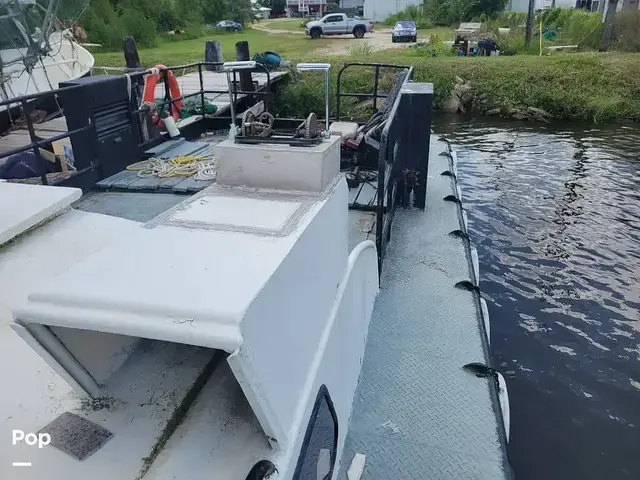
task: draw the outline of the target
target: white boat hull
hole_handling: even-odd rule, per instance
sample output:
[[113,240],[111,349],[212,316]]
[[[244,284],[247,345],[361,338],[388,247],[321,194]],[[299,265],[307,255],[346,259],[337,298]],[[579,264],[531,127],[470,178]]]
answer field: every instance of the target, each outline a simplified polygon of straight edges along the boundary
[[[90,72],[94,65],[94,58],[92,54],[73,39],[68,31],[53,32],[49,39],[51,50],[48,55],[40,57],[29,72],[22,61],[12,61],[27,54],[27,48],[0,50],[0,56],[4,65],[2,74],[6,81],[0,85],[0,102],[22,96],[50,91],[58,88],[60,82],[72,80],[83,76]],[[6,111],[8,106],[0,106],[0,112]]]

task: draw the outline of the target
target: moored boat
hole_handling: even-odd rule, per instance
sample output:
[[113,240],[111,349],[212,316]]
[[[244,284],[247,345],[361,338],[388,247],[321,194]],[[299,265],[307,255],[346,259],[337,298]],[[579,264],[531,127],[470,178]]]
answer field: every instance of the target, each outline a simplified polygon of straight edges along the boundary
[[[2,292],[2,376],[15,386],[1,401],[8,429],[19,431],[11,448],[2,451],[2,471],[13,477],[17,468],[25,478],[158,478],[284,479],[338,478],[348,469],[356,453],[366,455],[365,478],[432,478],[435,471],[447,472],[446,451],[464,478],[509,478],[504,450],[507,437],[506,386],[488,364],[488,323],[478,292],[478,267],[466,233],[454,153],[430,130],[432,85],[411,82],[412,69],[400,67],[395,85],[375,117],[365,125],[339,122],[321,124],[313,113],[301,122],[275,119],[258,104],[238,117],[232,107],[230,118],[200,118],[181,130],[182,139],[137,140],[140,127],[131,107],[115,109],[129,93],[127,80],[115,75],[75,85],[73,95],[82,95],[92,129],[72,128],[75,112],[65,110],[78,170],[57,187],[0,183],[2,242],[0,276],[8,288]],[[191,155],[216,173],[189,179],[164,175]],[[226,64],[227,71],[255,68],[255,64]],[[47,444],[40,448],[24,441],[30,433]],[[470,430],[450,417],[453,411],[470,421]],[[304,65],[301,69],[328,72],[329,65]],[[421,409],[427,399],[440,416]],[[474,441],[485,448],[468,454]],[[410,422],[426,433],[419,437]],[[7,209],[10,199],[23,199]],[[406,401],[397,404],[399,389]],[[148,152],[141,165],[139,152]]]

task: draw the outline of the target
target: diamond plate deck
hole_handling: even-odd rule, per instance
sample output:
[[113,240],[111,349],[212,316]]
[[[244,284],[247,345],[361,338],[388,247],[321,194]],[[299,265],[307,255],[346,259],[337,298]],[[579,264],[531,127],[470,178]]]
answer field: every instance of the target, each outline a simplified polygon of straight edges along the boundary
[[488,350],[477,293],[454,287],[460,281],[474,281],[469,247],[465,240],[449,233],[463,228],[461,207],[458,203],[442,200],[449,195],[457,195],[455,178],[441,173],[455,170],[449,157],[447,144],[432,136],[426,210],[397,210],[392,230],[392,238],[385,257],[380,292],[373,312],[361,375],[356,394],[339,478],[343,479],[355,452],[367,455],[363,479],[450,479],[455,480],[512,478],[506,457],[506,443],[494,384],[489,380],[477,377],[463,370],[462,366],[473,361],[489,364]]

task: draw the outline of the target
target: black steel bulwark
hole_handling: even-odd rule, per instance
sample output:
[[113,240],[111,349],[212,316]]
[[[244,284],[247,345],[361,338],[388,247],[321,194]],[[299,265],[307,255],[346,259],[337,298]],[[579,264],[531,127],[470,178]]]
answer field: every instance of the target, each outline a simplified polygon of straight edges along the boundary
[[386,248],[390,238],[393,219],[396,206],[409,207],[413,196],[413,207],[424,210],[426,206],[426,195],[433,101],[433,85],[429,83],[405,83],[401,88],[390,115],[382,133],[378,160],[378,200],[376,216],[376,239],[380,272]]

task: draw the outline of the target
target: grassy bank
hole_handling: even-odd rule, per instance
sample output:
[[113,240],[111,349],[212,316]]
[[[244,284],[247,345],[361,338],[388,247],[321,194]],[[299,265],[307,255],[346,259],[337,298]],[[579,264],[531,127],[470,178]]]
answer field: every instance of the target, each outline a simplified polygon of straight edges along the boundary
[[[218,40],[221,44],[224,58],[228,60],[235,60],[235,43],[239,41],[249,41],[250,51],[254,53],[270,50],[279,53],[283,58],[292,59],[300,59],[310,54],[316,49],[327,45],[331,41],[325,39],[312,41],[303,37],[284,34],[272,34],[252,29],[246,29],[246,31],[238,33],[230,33],[213,30],[205,36],[196,39],[182,40],[178,37],[170,38],[164,37],[160,40],[158,46],[150,48],[139,48],[142,65],[148,67],[158,64],[174,65],[185,64],[204,60],[204,44],[206,40]],[[94,49],[95,65],[100,66],[120,67],[124,65],[123,53],[119,51],[102,52]]]
[[[334,40],[312,41],[300,36],[273,34],[251,30],[236,34],[216,34],[215,38],[221,41],[225,58],[232,59],[235,55],[235,41],[249,40],[252,52],[272,50],[295,63],[301,61],[327,61],[333,64],[332,94],[335,92],[335,75],[343,63],[356,61],[407,64],[415,66],[415,81],[435,83],[436,106],[448,97],[456,76],[472,83],[474,97],[484,99],[483,104],[477,103],[476,114],[499,108],[506,110],[511,108],[534,107],[546,110],[558,119],[604,122],[619,119],[640,119],[640,54],[626,53],[571,53],[548,56],[477,57],[473,58],[447,57],[417,57],[409,51],[383,51],[364,56],[342,56],[318,57],[313,51]],[[279,114],[300,117],[311,111],[323,112],[323,92],[321,75],[295,76],[281,91],[278,102]],[[140,50],[141,62],[146,66],[152,66],[159,63],[173,65],[197,61],[203,58],[205,37],[192,40],[164,43],[157,47]],[[372,74],[360,70],[344,76],[344,91],[371,91]],[[96,65],[123,66],[122,52],[96,53]],[[370,110],[370,104],[347,104],[353,116],[366,116]],[[383,75],[381,86],[388,87],[393,81],[393,74]]]
[[[434,83],[436,105],[441,104],[449,95],[456,76],[472,83],[475,98],[484,100],[483,104],[477,103],[476,114],[499,108],[506,111],[512,108],[534,107],[546,110],[558,119],[601,122],[619,119],[629,119],[640,120],[640,77],[637,73],[640,69],[640,54],[617,54],[575,53],[548,57],[524,56],[489,58],[463,58],[441,57],[424,59],[408,58],[397,58],[389,59],[387,55],[380,54],[369,57],[365,61],[392,61],[399,64],[407,62],[414,66],[416,81]],[[290,82],[282,92],[280,102],[284,112],[298,116],[309,110],[322,111],[322,98],[319,78],[307,77],[304,81]],[[345,91],[356,91],[367,85],[365,75],[355,74],[345,77]],[[336,71],[339,67],[333,57],[333,64]]]

